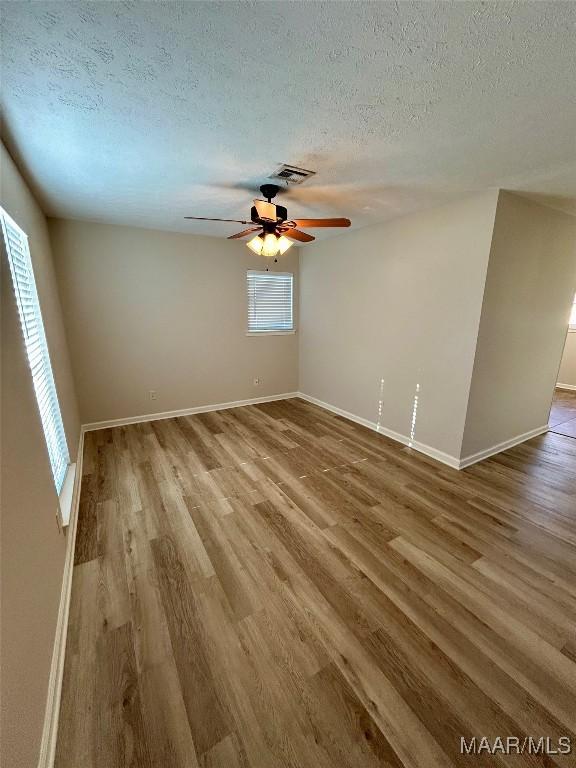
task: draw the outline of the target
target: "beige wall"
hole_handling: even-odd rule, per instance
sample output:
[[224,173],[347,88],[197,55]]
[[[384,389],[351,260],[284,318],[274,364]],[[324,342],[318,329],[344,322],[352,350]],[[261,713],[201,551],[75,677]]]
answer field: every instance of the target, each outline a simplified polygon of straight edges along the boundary
[[507,192],[500,192],[488,271],[462,451],[464,458],[547,424],[550,406],[565,338],[567,321],[576,285],[576,218]]
[[408,437],[411,433],[416,389],[420,385],[413,439],[457,458],[460,451],[497,198],[496,190],[376,226],[354,231],[301,249],[301,306],[300,391]]
[[[246,269],[264,269],[266,260],[251,253],[243,242],[102,224],[52,220],[50,229],[83,424],[296,391],[298,383],[298,335],[246,337]],[[270,268],[296,273],[295,293],[297,297],[298,249],[294,248]],[[157,391],[157,400],[149,401],[149,390]],[[255,376],[262,380],[260,387],[253,384]]]
[[[58,504],[23,342],[7,259],[2,247],[2,297],[1,484],[2,639],[2,749],[1,764],[13,768],[31,768],[37,765],[62,578],[66,541],[55,524]],[[0,143],[1,204],[28,235],[45,328],[70,452],[75,457],[79,434],[79,422],[52,263],[51,251],[45,219],[4,148]]]
[[566,340],[562,357],[560,369],[558,375],[558,383],[571,386],[576,387],[576,331],[569,331]]

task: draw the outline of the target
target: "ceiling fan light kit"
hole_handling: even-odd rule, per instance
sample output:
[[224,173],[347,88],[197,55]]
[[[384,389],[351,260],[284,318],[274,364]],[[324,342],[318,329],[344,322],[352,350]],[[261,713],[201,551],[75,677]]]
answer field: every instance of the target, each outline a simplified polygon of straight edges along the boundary
[[269,258],[274,257],[279,253],[284,254],[293,244],[289,239],[282,235],[279,238],[276,234],[268,233],[263,237],[259,234],[245,244],[255,253]]
[[258,255],[271,258],[284,253],[292,246],[292,239],[301,242],[310,242],[314,240],[314,236],[302,231],[297,227],[349,227],[351,223],[348,218],[318,219],[300,219],[288,220],[287,209],[283,206],[272,203],[272,199],[276,196],[280,188],[274,184],[264,184],[259,188],[266,200],[256,199],[251,209],[251,221],[198,217],[184,217],[188,219],[230,222],[255,225],[249,228],[228,237],[228,239],[239,239],[254,233],[258,233],[246,243],[249,249]]

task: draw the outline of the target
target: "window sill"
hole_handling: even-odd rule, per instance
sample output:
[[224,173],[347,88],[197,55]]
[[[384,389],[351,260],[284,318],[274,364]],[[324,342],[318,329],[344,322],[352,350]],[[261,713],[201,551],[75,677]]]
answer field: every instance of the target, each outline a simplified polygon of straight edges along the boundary
[[270,330],[268,331],[247,331],[245,336],[258,336],[281,335],[293,335],[297,332],[294,328],[293,330],[279,331]]
[[60,512],[62,527],[68,526],[70,520],[73,496],[76,468],[76,463],[72,463],[68,467],[62,488],[59,496]]

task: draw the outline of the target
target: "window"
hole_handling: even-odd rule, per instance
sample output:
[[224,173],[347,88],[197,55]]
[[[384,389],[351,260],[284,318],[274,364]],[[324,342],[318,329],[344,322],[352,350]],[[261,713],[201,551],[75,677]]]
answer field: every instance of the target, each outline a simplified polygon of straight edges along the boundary
[[569,330],[574,331],[576,331],[576,295],[575,295],[569,319]]
[[289,273],[255,271],[249,270],[247,274],[248,312],[248,333],[294,333],[293,316],[293,275]]
[[60,494],[69,463],[69,456],[49,355],[26,235],[1,207],[0,214],[3,236],[10,268],[22,329],[36,397],[57,493]]

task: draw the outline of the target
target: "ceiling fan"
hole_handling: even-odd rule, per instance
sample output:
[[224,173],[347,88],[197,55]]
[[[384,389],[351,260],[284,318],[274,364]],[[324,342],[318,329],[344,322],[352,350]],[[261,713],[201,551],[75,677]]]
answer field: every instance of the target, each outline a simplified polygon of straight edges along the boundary
[[273,257],[285,253],[292,244],[292,240],[303,242],[312,242],[315,237],[303,231],[299,227],[313,228],[318,227],[349,227],[351,223],[347,218],[304,219],[288,219],[287,210],[284,206],[272,204],[272,200],[281,188],[273,184],[264,184],[259,188],[265,200],[255,199],[251,211],[251,221],[187,216],[183,218],[193,220],[229,222],[253,225],[246,229],[227,238],[228,239],[238,239],[257,233],[246,245],[255,253],[267,257]]

